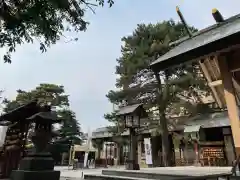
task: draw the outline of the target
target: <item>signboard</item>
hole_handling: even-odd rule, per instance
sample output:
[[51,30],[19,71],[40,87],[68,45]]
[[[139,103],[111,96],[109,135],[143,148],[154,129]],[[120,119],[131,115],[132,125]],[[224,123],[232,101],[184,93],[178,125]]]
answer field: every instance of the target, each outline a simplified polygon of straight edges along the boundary
[[87,167],[88,163],[87,165],[88,161],[88,152],[85,152],[84,161],[84,167]]
[[8,128],[8,126],[0,126],[0,147],[2,147],[3,146],[5,141],[6,135]]
[[144,145],[145,151],[146,163],[147,165],[151,165],[152,163],[152,155],[151,142],[150,138],[144,138]]

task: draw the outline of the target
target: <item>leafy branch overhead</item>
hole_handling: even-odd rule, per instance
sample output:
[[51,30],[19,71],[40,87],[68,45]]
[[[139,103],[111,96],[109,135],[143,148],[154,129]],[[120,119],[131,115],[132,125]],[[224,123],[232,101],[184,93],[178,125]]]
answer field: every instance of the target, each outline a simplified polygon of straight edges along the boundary
[[113,0],[44,0],[39,0],[35,1],[25,0],[2,0],[0,6],[0,47],[7,47],[7,52],[4,56],[4,62],[11,63],[11,53],[15,51],[17,46],[26,43],[31,43],[35,40],[38,40],[40,43],[40,51],[45,52],[47,47],[48,47],[52,44],[54,44],[58,41],[65,31],[70,31],[72,30],[77,32],[86,30],[89,23],[84,17],[89,10],[94,12],[94,8],[98,6],[103,6],[106,2],[110,7],[114,4]]

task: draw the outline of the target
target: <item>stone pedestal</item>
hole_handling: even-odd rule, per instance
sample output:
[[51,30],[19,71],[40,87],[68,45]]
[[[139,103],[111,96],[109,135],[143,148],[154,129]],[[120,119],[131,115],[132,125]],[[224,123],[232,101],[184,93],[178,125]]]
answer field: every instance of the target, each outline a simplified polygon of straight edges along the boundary
[[52,129],[52,124],[59,122],[56,112],[51,112],[51,106],[42,106],[40,112],[26,119],[29,123],[34,123],[35,126],[34,131],[29,134],[34,145],[34,152],[29,154],[21,160],[19,165],[19,169],[12,171],[10,178],[12,180],[60,180],[60,171],[54,171],[54,161],[49,152],[47,152],[47,147],[48,143],[53,136]]
[[29,171],[19,170],[15,170],[17,171],[13,171],[10,178],[13,180],[59,180],[60,178],[60,172],[56,171]]
[[137,163],[133,160],[127,160],[126,167],[125,165],[126,170],[140,170],[140,167],[138,163]]
[[129,155],[130,155],[128,160],[127,161],[126,169],[129,170],[140,170],[140,168],[138,162],[138,155],[137,146],[138,148],[136,134],[134,129],[132,127],[130,130],[130,151]]
[[138,160],[139,165],[141,163],[142,155],[142,141],[138,141],[138,145],[137,149],[138,153],[137,152],[138,158],[137,156]]
[[10,178],[12,180],[59,180],[60,178],[60,171],[54,171],[54,161],[52,158],[50,153],[40,153],[42,154],[28,155],[30,156],[24,158],[20,161],[19,170],[13,170]]

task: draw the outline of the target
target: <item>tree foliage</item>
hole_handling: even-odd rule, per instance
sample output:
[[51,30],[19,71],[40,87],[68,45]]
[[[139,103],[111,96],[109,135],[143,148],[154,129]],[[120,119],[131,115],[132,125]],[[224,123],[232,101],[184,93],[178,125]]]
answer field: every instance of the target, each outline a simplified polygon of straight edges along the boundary
[[118,136],[124,131],[123,127],[118,126],[118,117],[116,115],[117,112],[115,111],[110,113],[104,114],[104,118],[109,122],[112,124],[107,128],[109,132],[110,132],[114,135],[112,136]]
[[58,41],[65,31],[85,31],[89,23],[84,19],[86,12],[90,10],[94,12],[93,8],[97,6],[103,6],[106,2],[110,7],[114,4],[113,0],[46,0],[2,0],[0,4],[0,27],[0,47],[7,47],[7,54],[4,55],[4,62],[11,62],[11,53],[16,50],[16,46],[25,43],[30,43],[37,39],[40,43],[40,49],[42,52],[46,51],[46,47],[48,47],[52,44],[54,44]]
[[59,129],[55,129],[58,135],[58,136],[54,138],[50,149],[52,153],[58,153],[53,156],[60,157],[61,152],[68,152],[72,143],[81,144],[82,140],[81,138],[82,134],[79,123],[76,118],[75,113],[70,109],[69,104],[68,95],[65,93],[64,86],[53,84],[39,84],[35,89],[28,91],[21,90],[17,90],[17,97],[13,100],[9,100],[5,99],[4,102],[4,109],[3,107],[4,112],[8,112],[13,110],[16,108],[33,100],[37,100],[40,105],[50,105],[56,107],[56,111],[58,116],[62,119]]
[[71,144],[81,144],[82,142],[82,138],[81,140],[82,135],[83,135],[81,131],[79,122],[76,120],[76,116],[74,112],[68,109],[63,109],[58,111],[58,114],[63,120],[59,130],[60,138],[61,139],[66,141],[64,142],[71,142]]
[[37,100],[39,104],[44,105],[49,105],[54,106],[57,108],[61,108],[69,106],[69,102],[68,97],[65,93],[64,87],[60,85],[50,84],[40,84],[40,85],[35,88],[35,89],[28,91],[21,90],[17,90],[17,95],[15,100],[10,101],[5,99],[4,102],[5,106],[4,111],[7,112],[8,112],[22,105],[34,100]]
[[100,153],[103,148],[104,140],[105,139],[99,138],[95,139],[93,139],[92,142],[94,148],[97,148],[98,156],[97,154],[97,159],[100,159],[101,155]]
[[[172,20],[154,24],[139,24],[132,34],[132,35],[121,38],[124,44],[121,48],[122,55],[117,60],[116,73],[118,77],[116,80],[116,86],[118,90],[112,90],[106,95],[110,102],[120,106],[124,104],[144,103],[145,108],[147,109],[151,118],[149,125],[153,124],[158,126],[163,140],[163,154],[164,164],[168,165],[169,156],[168,131],[168,121],[169,117],[179,115],[192,115],[207,109],[203,103],[201,98],[208,95],[209,90],[205,80],[202,75],[198,64],[196,63],[183,65],[165,70],[156,75],[149,67],[149,64],[165,53],[171,48],[170,43],[179,39],[187,34],[183,24],[175,22]],[[106,119],[112,121],[116,121],[116,117],[114,117],[114,113],[105,115]],[[191,31],[196,31],[196,28],[190,27]],[[155,76],[159,77],[157,82]]]

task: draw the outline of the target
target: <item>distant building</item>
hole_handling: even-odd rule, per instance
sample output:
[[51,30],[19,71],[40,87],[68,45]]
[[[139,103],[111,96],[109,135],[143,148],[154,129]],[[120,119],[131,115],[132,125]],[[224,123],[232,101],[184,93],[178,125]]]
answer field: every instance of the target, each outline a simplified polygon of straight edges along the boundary
[[[180,117],[172,118],[169,128],[170,133],[169,138],[173,155],[172,164],[175,165],[192,165],[199,162],[205,165],[217,165],[215,166],[231,165],[235,155],[233,147],[233,143],[229,119],[226,111],[220,112],[196,116],[191,118],[187,117]],[[115,136],[111,133],[107,127],[97,128],[93,133],[92,140],[101,139],[103,140],[103,142],[100,154],[101,159],[105,159],[112,158],[116,164],[124,164],[124,157],[127,156],[129,149],[128,147],[129,133],[130,132],[126,131],[120,135],[126,141],[120,147],[116,141]],[[145,156],[143,139],[151,137],[152,149],[152,153],[154,166],[160,166],[162,162],[161,155],[161,136],[159,135],[152,136],[152,132],[156,131],[157,127],[152,126],[151,128],[143,129],[139,131],[138,150],[138,161],[141,166],[146,166],[145,161]],[[198,144],[198,148],[196,148],[194,144],[196,138]],[[185,139],[184,144],[181,144],[183,138]],[[186,145],[191,141],[191,145]]]

